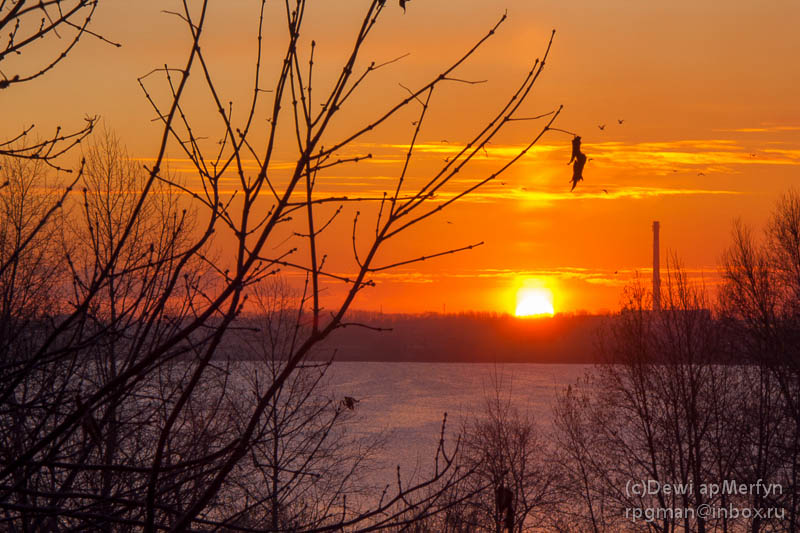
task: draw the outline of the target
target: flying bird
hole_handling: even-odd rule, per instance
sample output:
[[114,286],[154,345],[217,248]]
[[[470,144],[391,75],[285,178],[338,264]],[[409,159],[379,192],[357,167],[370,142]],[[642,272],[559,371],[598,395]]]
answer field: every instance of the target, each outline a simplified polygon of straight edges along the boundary
[[608,193],[607,189],[602,189],[602,190],[605,194],[609,194]]
[[624,123],[625,119],[618,119],[617,121],[619,125],[622,125]]
[[598,125],[598,127],[601,131],[605,129],[606,125],[607,124],[601,124],[603,125]]
[[706,174],[702,172],[698,172],[698,174],[696,175],[701,176],[705,176]]

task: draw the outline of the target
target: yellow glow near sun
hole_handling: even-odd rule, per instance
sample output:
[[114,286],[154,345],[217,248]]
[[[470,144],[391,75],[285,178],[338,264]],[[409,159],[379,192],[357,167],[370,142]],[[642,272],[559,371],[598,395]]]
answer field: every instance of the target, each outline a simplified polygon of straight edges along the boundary
[[554,316],[553,294],[549,289],[541,288],[520,288],[517,293],[517,303],[515,313],[517,317],[538,316]]

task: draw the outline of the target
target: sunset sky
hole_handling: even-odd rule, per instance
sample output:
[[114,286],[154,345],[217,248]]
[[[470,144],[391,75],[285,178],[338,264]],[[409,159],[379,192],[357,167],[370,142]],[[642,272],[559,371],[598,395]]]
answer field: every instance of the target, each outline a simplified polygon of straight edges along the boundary
[[[408,95],[401,86],[419,87],[472,46],[507,10],[508,20],[468,64],[457,72],[460,79],[488,81],[478,84],[451,83],[435,93],[407,185],[421,182],[467,141],[504,102],[544,50],[552,29],[557,31],[547,66],[522,114],[534,116],[565,106],[554,126],[581,134],[589,161],[576,191],[569,192],[570,135],[551,131],[510,171],[398,241],[381,261],[391,262],[484,241],[474,250],[376,274],[377,287],[365,290],[354,307],[392,312],[483,310],[514,313],[518,289],[550,289],[556,312],[617,310],[622,288],[638,275],[650,277],[652,220],[661,221],[662,262],[674,251],[690,273],[713,287],[734,218],[762,228],[777,197],[800,180],[800,32],[800,4],[791,0],[707,2],[549,1],[409,0],[406,14],[393,1],[366,46],[361,65],[408,56],[374,73],[333,130],[342,137]],[[182,65],[190,44],[180,20],[168,13],[170,1],[100,2],[92,30],[122,45],[119,49],[94,39],[84,38],[68,58],[46,77],[0,92],[0,136],[6,138],[33,122],[43,136],[58,126],[79,127],[84,114],[97,114],[123,139],[132,155],[146,164],[158,146],[160,129],[136,79],[163,64]],[[252,91],[253,57],[258,2],[214,2],[203,45],[226,100],[244,101]],[[409,108],[380,130],[361,139],[342,155],[373,154],[370,160],[336,168],[320,184],[321,193],[378,196],[394,187],[419,109]],[[300,48],[316,40],[315,77],[321,93],[341,67],[364,2],[312,2]],[[544,121],[511,123],[448,192],[491,174],[538,133]],[[213,140],[221,137],[208,96],[197,87],[187,104],[195,113],[195,131]],[[331,269],[348,273],[351,222],[331,228],[330,246],[342,248],[342,258],[332,252]],[[274,18],[263,45],[281,48],[280,6],[267,10]],[[173,146],[169,166],[191,185],[192,169]],[[281,51],[267,55],[264,73],[273,72]]]

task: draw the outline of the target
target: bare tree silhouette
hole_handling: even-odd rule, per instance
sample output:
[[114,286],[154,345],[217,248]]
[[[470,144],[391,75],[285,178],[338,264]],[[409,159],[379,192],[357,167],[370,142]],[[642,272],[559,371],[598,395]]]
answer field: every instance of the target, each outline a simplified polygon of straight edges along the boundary
[[[82,38],[87,37],[99,40],[114,46],[120,45],[89,29],[100,0],[46,0],[35,2],[24,0],[8,0],[0,3],[0,33],[8,38],[0,52],[0,91],[7,97],[15,86],[42,77],[64,61]],[[13,138],[0,141],[0,156],[9,156],[43,161],[49,166],[68,172],[73,170],[59,165],[58,159],[88,136],[92,131],[97,122],[97,117],[86,117],[84,127],[70,132],[63,132],[59,126],[54,133],[32,142],[22,143],[34,130],[35,125],[26,126]]]
[[[566,483],[562,486],[563,505],[559,510],[558,531],[715,531],[726,532],[797,531],[797,503],[798,425],[794,409],[798,379],[795,372],[796,296],[792,283],[794,240],[800,211],[795,193],[789,193],[778,204],[762,243],[757,240],[746,226],[735,224],[732,244],[723,256],[724,280],[719,293],[719,304],[713,311],[702,284],[691,281],[681,267],[669,269],[660,311],[651,311],[652,296],[640,282],[627,289],[625,306],[601,337],[608,364],[599,366],[560,396],[555,413],[560,462]],[[777,491],[713,492],[701,489],[706,484],[720,484],[728,480],[746,484],[775,484]],[[625,483],[642,481],[690,487],[676,491],[628,491]],[[708,515],[655,513],[656,509],[696,509],[703,505],[727,511]],[[634,520],[631,514],[634,509],[653,511],[651,518]],[[728,513],[730,508],[760,511],[747,514]]]
[[[752,429],[748,434],[748,446],[754,451],[741,468],[743,477],[750,480],[777,480],[784,489],[782,494],[767,499],[761,494],[754,495],[754,505],[781,505],[786,511],[786,531],[796,531],[798,527],[798,478],[800,459],[800,400],[800,367],[797,346],[800,330],[798,319],[800,256],[798,252],[800,229],[800,198],[796,190],[790,190],[779,199],[762,239],[758,239],[751,229],[739,222],[734,225],[732,243],[723,256],[724,282],[721,293],[722,307],[728,322],[733,351],[740,358],[751,362],[757,369],[747,393],[748,398],[747,421]],[[773,526],[754,520],[753,531]]]
[[735,526],[722,519],[664,512],[645,520],[632,520],[633,510],[679,509],[726,505],[733,501],[720,501],[720,494],[707,494],[700,490],[640,492],[628,490],[629,482],[647,482],[697,487],[733,478],[745,452],[742,439],[742,369],[726,363],[720,328],[709,309],[704,287],[690,280],[674,258],[661,296],[662,310],[651,311],[651,295],[640,283],[628,288],[626,306],[601,338],[608,363],[600,366],[586,380],[567,390],[560,399],[556,413],[563,468],[567,478],[564,512],[566,531],[571,517],[585,531],[730,531]]
[[549,466],[550,452],[546,437],[530,413],[523,412],[511,404],[511,385],[496,370],[492,377],[492,383],[485,393],[483,413],[467,423],[462,431],[464,442],[462,460],[474,474],[468,479],[469,493],[475,494],[463,502],[461,521],[468,531],[505,532],[518,533],[537,530],[549,526],[551,513],[556,499],[556,470]]
[[[0,399],[3,443],[0,467],[0,510],[4,523],[22,530],[82,529],[172,531],[203,529],[250,531],[266,527],[250,520],[268,517],[273,525],[310,531],[371,530],[402,527],[438,513],[451,504],[444,495],[469,474],[453,462],[460,444],[445,446],[444,427],[430,478],[409,484],[401,475],[370,508],[355,508],[343,498],[321,514],[285,523],[287,505],[275,505],[275,490],[265,496],[249,492],[251,472],[287,469],[286,464],[265,461],[280,432],[297,425],[306,409],[285,409],[281,392],[302,381],[298,374],[317,345],[338,328],[349,326],[347,309],[379,272],[480,246],[475,240],[401,259],[381,261],[393,241],[505,172],[531,149],[560,114],[556,108],[526,145],[492,172],[465,181],[463,176],[479,152],[521,111],[543,69],[553,40],[494,115],[454,155],[420,185],[408,177],[432,95],[447,83],[475,83],[455,77],[457,70],[498,30],[506,15],[461,56],[434,77],[345,135],[336,124],[357,101],[359,89],[374,71],[393,61],[360,67],[365,45],[389,6],[379,0],[367,1],[350,51],[328,91],[315,87],[314,40],[307,53],[301,51],[301,30],[309,4],[298,0],[282,6],[287,32],[278,70],[270,78],[263,72],[268,52],[262,45],[268,6],[260,2],[251,99],[235,108],[221,92],[202,46],[209,2],[187,4],[175,15],[186,29],[187,51],[183,66],[159,68],[140,78],[140,86],[163,125],[157,153],[143,170],[133,165],[118,141],[108,133],[84,152],[85,162],[74,183],[83,191],[66,204],[69,188],[50,211],[32,210],[32,229],[3,260],[1,275],[26,258],[44,236],[61,234],[59,281],[48,281],[55,309],[35,316],[22,333],[16,307],[5,314]],[[234,367],[227,343],[250,325],[245,319],[249,300],[264,281],[280,272],[308,280],[293,316],[291,342],[281,347],[280,364],[267,366],[258,387],[250,387],[247,402],[236,401],[231,383]],[[405,109],[414,107],[419,114],[395,184],[380,197],[327,195],[318,188],[333,169],[367,159],[355,143]],[[352,244],[352,272],[341,274],[326,263],[333,245],[329,233],[346,218]],[[218,122],[200,134],[185,99],[201,85]],[[167,148],[181,151],[194,167],[194,182],[181,181],[167,169]],[[56,142],[8,153],[53,164]],[[342,414],[314,418],[326,432]],[[76,2],[70,17],[82,7],[92,11],[97,2]],[[279,411],[289,412],[289,424],[273,424]],[[27,13],[19,9],[3,18],[6,22]],[[276,165],[285,161],[289,146],[293,151],[290,165]],[[325,296],[331,287],[345,287],[333,297]],[[83,134],[57,140],[77,143]],[[236,190],[223,187],[232,177]]]

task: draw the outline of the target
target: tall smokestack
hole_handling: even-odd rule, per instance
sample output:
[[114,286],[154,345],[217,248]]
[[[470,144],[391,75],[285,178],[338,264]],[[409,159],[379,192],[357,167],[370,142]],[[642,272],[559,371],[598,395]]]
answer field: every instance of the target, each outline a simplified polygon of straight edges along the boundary
[[660,311],[661,307],[660,296],[660,265],[659,242],[659,235],[660,225],[659,221],[654,221],[652,226],[653,230],[653,300],[653,311]]

